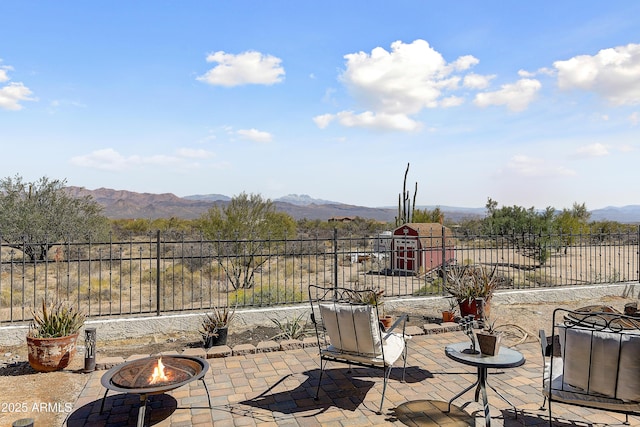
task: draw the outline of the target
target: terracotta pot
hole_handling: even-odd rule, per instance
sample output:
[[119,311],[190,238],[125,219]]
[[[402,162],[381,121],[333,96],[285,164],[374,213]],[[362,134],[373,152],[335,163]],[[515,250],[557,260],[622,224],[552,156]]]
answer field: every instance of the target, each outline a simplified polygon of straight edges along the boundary
[[455,320],[455,312],[454,312],[446,310],[444,311],[442,311],[442,321],[445,322],[454,322]]
[[476,335],[479,347],[482,354],[488,355],[492,356],[498,354],[500,346],[501,339],[501,335],[491,334],[484,332],[477,332]]
[[[482,320],[483,318],[482,314],[478,310],[478,306],[476,300],[464,300],[460,302],[459,301],[459,305],[461,316],[464,317],[468,315],[473,315],[475,320]],[[490,311],[490,304],[485,302],[484,307],[484,316],[488,318]]]
[[41,372],[48,372],[61,370],[67,367],[76,352],[76,344],[78,333],[67,336],[56,338],[37,338],[27,337],[28,353],[28,359],[31,366],[34,370]]
[[383,325],[385,330],[387,330],[393,323],[393,317],[389,315],[387,315],[381,318],[380,317],[380,321]]

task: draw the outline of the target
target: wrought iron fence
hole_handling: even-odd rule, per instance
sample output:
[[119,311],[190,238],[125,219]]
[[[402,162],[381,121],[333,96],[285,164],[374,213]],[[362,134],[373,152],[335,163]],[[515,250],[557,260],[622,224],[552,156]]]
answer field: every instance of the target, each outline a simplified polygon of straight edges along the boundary
[[385,234],[373,236],[341,236],[335,231],[332,237],[289,240],[214,240],[177,238],[157,232],[144,238],[104,242],[71,242],[53,246],[43,260],[31,260],[26,254],[24,246],[0,243],[0,323],[20,322],[31,318],[31,308],[44,301],[69,300],[93,317],[148,314],[205,309],[228,304],[244,307],[266,307],[307,301],[307,285],[384,289],[386,296],[444,295],[446,275],[441,272],[451,263],[492,265],[498,269],[503,287],[516,289],[640,281],[640,228],[617,233],[491,235],[473,235],[445,232],[415,238]]

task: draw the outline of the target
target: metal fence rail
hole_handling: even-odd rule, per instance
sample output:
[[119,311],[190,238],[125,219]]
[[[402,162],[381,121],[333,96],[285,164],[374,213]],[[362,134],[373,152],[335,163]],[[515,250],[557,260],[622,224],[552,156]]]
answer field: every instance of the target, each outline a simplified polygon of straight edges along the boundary
[[339,236],[335,230],[333,237],[289,240],[213,240],[164,237],[159,231],[142,239],[102,242],[70,242],[52,247],[44,260],[31,260],[19,249],[0,242],[0,323],[21,322],[31,318],[31,309],[44,301],[69,300],[93,317],[130,315],[209,309],[214,306],[229,304],[245,307],[272,306],[307,301],[307,285],[384,289],[386,296],[444,295],[446,275],[442,274],[444,254],[453,254],[452,263],[494,265],[502,277],[502,287],[517,289],[635,281],[640,281],[640,228],[622,233],[588,233],[577,235],[530,234],[526,235],[455,235],[444,240],[444,233],[430,236],[420,236],[415,252],[402,247],[389,236]]

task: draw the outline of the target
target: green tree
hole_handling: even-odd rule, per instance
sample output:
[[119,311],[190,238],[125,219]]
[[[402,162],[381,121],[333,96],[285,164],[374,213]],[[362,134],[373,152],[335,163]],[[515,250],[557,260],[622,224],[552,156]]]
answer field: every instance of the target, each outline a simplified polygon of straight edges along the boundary
[[[234,197],[225,207],[215,206],[208,210],[199,220],[199,226],[204,235],[208,238],[221,241],[216,248],[216,258],[226,274],[234,289],[253,287],[255,269],[266,263],[277,244],[277,239],[294,238],[296,231],[296,222],[288,214],[276,211],[272,201],[255,194],[248,195],[244,192]],[[269,244],[269,251],[263,250]]]
[[564,209],[554,218],[554,225],[557,231],[561,236],[562,242],[565,248],[565,254],[567,250],[567,247],[575,242],[577,236],[588,233],[589,229],[588,222],[591,214],[587,210],[585,203],[579,204],[575,201],[571,209]]
[[544,264],[548,258],[550,241],[549,236],[552,226],[555,210],[548,206],[544,212],[539,212],[533,207],[527,209],[520,206],[503,206],[498,209],[498,203],[489,197],[486,205],[487,211],[487,216],[482,222],[482,231],[487,234],[498,234],[509,241],[525,254],[534,258]]
[[11,247],[22,250],[32,260],[46,260],[49,249],[56,244],[76,240],[95,240],[108,236],[109,222],[102,214],[102,207],[89,196],[78,198],[70,196],[64,189],[66,181],[54,180],[44,177],[35,182],[25,183],[22,177],[17,175],[0,180],[0,236]]
[[415,209],[413,213],[413,222],[418,223],[444,223],[444,214],[439,207],[436,207],[432,210],[426,209]]

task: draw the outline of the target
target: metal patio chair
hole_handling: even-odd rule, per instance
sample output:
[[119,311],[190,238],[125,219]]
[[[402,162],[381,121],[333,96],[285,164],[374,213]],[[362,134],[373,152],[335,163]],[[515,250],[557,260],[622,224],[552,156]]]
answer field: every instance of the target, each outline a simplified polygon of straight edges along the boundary
[[327,288],[311,285],[309,291],[312,313],[311,319],[314,325],[318,342],[321,368],[315,399],[318,399],[323,374],[329,362],[335,362],[383,370],[383,390],[378,413],[382,412],[387,384],[393,367],[402,359],[402,383],[405,379],[408,337],[405,333],[407,315],[402,315],[386,331],[380,321],[378,296],[374,290],[356,290],[335,287]]

